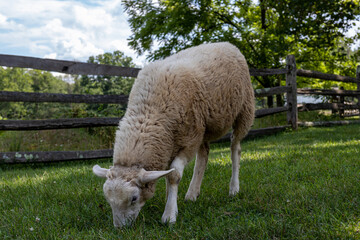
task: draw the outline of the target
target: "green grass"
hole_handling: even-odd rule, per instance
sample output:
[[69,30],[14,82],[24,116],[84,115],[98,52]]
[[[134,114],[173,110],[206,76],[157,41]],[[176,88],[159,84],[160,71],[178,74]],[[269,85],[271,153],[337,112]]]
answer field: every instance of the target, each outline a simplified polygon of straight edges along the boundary
[[231,173],[231,164],[228,144],[212,145],[210,158],[205,175],[200,196],[196,202],[185,202],[184,197],[192,175],[193,161],[185,170],[184,176],[180,184],[178,202],[179,214],[176,225],[163,225],[160,220],[165,206],[165,180],[159,180],[155,197],[147,202],[133,226],[122,229],[115,229],[112,224],[111,210],[103,196],[102,189],[103,180],[94,176],[91,170],[92,166],[98,163],[105,168],[111,165],[111,160],[46,164],[8,165],[0,165],[0,239],[282,239],[360,239],[360,125],[340,126],[342,127],[301,129],[295,133],[290,131],[273,136],[247,141],[242,144],[243,149],[240,172],[240,192],[235,198],[228,197],[228,189]]

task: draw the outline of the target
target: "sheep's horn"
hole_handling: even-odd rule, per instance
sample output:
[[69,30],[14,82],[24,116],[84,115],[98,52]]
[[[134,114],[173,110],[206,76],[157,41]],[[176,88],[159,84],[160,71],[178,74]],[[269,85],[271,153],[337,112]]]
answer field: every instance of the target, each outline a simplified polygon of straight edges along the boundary
[[165,171],[145,171],[147,170],[142,171],[141,175],[140,176],[140,181],[143,183],[145,183],[159,179],[159,178],[164,176],[170,173],[175,170],[173,167],[172,169]]
[[95,165],[93,168],[93,170],[94,174],[100,177],[105,178],[106,178],[107,174],[109,170],[109,169],[102,168],[98,165]]

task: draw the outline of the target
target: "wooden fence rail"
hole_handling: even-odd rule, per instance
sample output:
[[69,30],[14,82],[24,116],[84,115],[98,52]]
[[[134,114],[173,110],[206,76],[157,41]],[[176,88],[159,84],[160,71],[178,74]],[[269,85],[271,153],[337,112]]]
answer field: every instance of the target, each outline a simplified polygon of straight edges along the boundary
[[79,128],[92,127],[115,126],[117,126],[121,118],[113,118],[108,117],[104,118],[85,118],[63,119],[57,119],[35,120],[0,120],[0,130],[39,130],[62,129]]
[[4,91],[0,91],[0,102],[47,102],[70,103],[92,103],[115,104],[127,104],[128,100],[128,95],[92,95],[70,94],[66,94],[44,93],[18,92]]
[[[127,104],[128,100],[128,95],[92,95],[70,94],[41,93],[25,92],[18,92],[4,91],[0,91],[0,102],[47,102],[70,103],[88,103],[117,104]],[[285,93],[291,90],[290,87],[283,86],[279,87],[258,89],[255,90],[255,97],[262,97],[274,95],[281,94]]]
[[[358,65],[357,68],[356,72],[357,86],[357,90],[360,91],[360,65]],[[357,98],[358,99],[359,111],[359,115],[360,113],[360,96],[359,94]]]
[[358,83],[358,82],[357,78],[350,77],[346,76],[342,76],[333,74],[328,74],[320,72],[308,70],[298,69],[296,74],[299,76],[311,78],[315,78],[325,80],[336,81],[354,83]]
[[291,91],[291,87],[287,86],[280,86],[278,87],[269,88],[257,89],[255,91],[255,97],[259,98],[262,97],[270,96],[275,95],[286,93]]
[[[49,71],[57,72],[67,74],[90,75],[100,75],[115,76],[132,77],[136,77],[141,69],[139,68],[122,67],[118,66],[106,65],[102,64],[86,63],[74,61],[69,61],[29,57],[9,55],[0,54],[0,66],[14,67],[27,68]],[[279,75],[287,73],[288,69],[250,69],[250,76],[260,76]]]
[[0,54],[0,66],[15,67],[25,68],[29,68],[48,71],[52,71],[67,74],[92,75],[122,76],[127,77],[136,77],[140,69],[138,68],[123,67],[108,65],[101,64],[87,63],[72,61],[68,61],[48,59],[29,57],[20,56],[6,55]]
[[[249,138],[283,131],[289,127],[296,129],[298,125],[303,126],[311,126],[311,123],[298,123],[298,112],[325,109],[343,110],[346,109],[360,109],[360,65],[357,69],[356,78],[300,69],[296,68],[295,56],[288,56],[286,60],[286,68],[282,69],[249,69],[251,76],[285,75],[286,79],[286,86],[282,86],[255,90],[255,96],[259,98],[264,97],[282,94],[286,94],[286,105],[281,107],[261,109],[256,110],[255,116],[259,118],[278,113],[287,112],[287,118],[290,125],[270,128],[251,130],[247,137]],[[120,76],[127,77],[137,77],[140,69],[72,61],[68,61],[45,59],[29,57],[5,55],[0,54],[0,66],[30,68],[69,74],[92,75]],[[122,95],[91,95],[69,94],[41,93],[31,93],[0,91],[0,102],[45,102],[103,104],[127,104],[128,96]],[[117,126],[121,118],[78,118],[74,119],[21,120],[0,120],[0,130],[33,130],[56,129],[89,127],[112,126]],[[48,162],[108,158],[112,157],[112,149],[101,149],[103,150],[81,151],[26,152],[0,152],[0,163]],[[341,82],[357,83],[357,91],[339,90],[311,89],[297,89],[296,82],[296,76],[308,77]],[[314,95],[320,95],[357,97],[358,101],[358,105],[349,105],[342,103],[305,104],[297,105],[297,94]],[[230,135],[229,134],[215,142],[229,141]],[[314,123],[314,127],[322,124],[320,123]]]
[[349,96],[356,97],[360,95],[360,91],[342,90],[338,90],[320,89],[297,89],[297,94],[304,95],[320,95],[339,96]]
[[31,163],[52,162],[66,161],[77,160],[83,160],[98,159],[109,158],[112,156],[113,150],[111,149],[101,149],[103,150],[81,151],[58,151],[26,152],[0,152],[0,163]]
[[359,105],[354,105],[356,104],[350,105],[349,105],[341,103],[319,103],[315,104],[309,103],[304,104],[298,105],[298,111],[306,111],[325,110],[342,110],[347,109],[345,110],[358,109],[359,107]]
[[[0,120],[0,130],[14,131],[25,130],[41,130],[64,129],[92,127],[117,126],[122,118],[113,118],[108,117],[104,118],[84,118],[62,119],[57,119],[35,120]],[[287,107],[276,107],[278,108],[262,109],[256,110],[255,114],[256,118],[260,118],[277,113],[289,111]]]

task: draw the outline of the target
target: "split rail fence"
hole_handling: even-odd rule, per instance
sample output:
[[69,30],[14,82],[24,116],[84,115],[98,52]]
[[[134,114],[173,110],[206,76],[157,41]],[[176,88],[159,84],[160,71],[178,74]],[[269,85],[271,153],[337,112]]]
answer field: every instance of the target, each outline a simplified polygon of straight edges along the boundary
[[[356,78],[336,75],[307,70],[297,69],[294,55],[289,55],[286,59],[286,67],[282,69],[250,69],[250,76],[286,75],[286,86],[282,86],[255,90],[255,96],[258,98],[282,94],[286,94],[286,105],[280,107],[268,108],[256,110],[256,118],[259,118],[278,113],[287,112],[287,120],[290,125],[251,130],[247,136],[250,137],[271,134],[282,131],[288,128],[297,129],[298,126],[315,126],[319,125],[344,124],[350,123],[348,121],[320,123],[298,123],[298,111],[309,111],[323,109],[330,109],[343,111],[345,109],[355,109],[360,111],[360,65],[357,69]],[[0,66],[27,68],[58,72],[68,74],[91,75],[124,76],[122,77],[136,77],[140,69],[124,67],[68,61],[44,59],[38,58],[8,55],[4,55],[0,54]],[[126,104],[128,100],[128,96],[122,95],[90,95],[68,94],[37,93],[0,91],[0,102],[38,102],[79,103]],[[64,129],[75,128],[110,126],[117,126],[121,118],[75,118],[73,119],[22,120],[0,120],[0,131]],[[62,161],[112,158],[112,149],[103,149],[101,150],[78,151],[21,152],[0,152],[0,163],[54,162]],[[296,76],[315,78],[326,80],[356,83],[358,91],[312,89],[297,89]],[[297,105],[297,94],[341,96],[342,100],[344,96],[350,96],[358,98],[357,104],[347,105],[341,102],[337,103],[306,104],[302,105]],[[218,141],[224,141],[229,139],[230,134],[228,134]]]

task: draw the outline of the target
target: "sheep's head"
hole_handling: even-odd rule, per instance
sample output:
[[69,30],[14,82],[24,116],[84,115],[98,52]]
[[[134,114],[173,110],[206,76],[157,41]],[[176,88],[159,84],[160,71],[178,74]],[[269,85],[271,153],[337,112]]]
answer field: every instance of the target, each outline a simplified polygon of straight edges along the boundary
[[172,172],[174,169],[166,171],[147,171],[142,168],[131,168],[116,166],[109,169],[102,168],[96,164],[93,168],[94,174],[100,177],[106,178],[103,188],[104,194],[112,209],[113,217],[113,222],[115,227],[120,227],[131,224],[135,220],[146,201],[152,197],[154,193],[156,180]]

